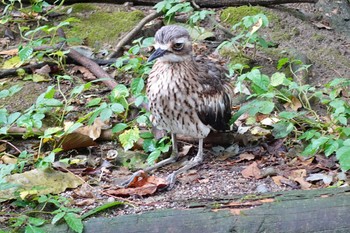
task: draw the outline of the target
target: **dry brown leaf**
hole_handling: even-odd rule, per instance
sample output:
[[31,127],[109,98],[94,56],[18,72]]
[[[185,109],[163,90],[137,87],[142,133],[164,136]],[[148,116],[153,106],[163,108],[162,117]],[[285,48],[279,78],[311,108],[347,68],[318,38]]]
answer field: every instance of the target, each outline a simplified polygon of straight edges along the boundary
[[91,81],[96,79],[96,76],[93,74],[86,68],[82,66],[76,66],[71,70],[75,73],[79,72],[78,71],[82,74],[85,81]]
[[15,164],[19,161],[18,160],[16,157],[7,155],[6,154],[0,157],[0,161],[1,161],[5,164]]
[[0,51],[0,55],[6,55],[13,56],[17,55],[18,51],[18,49],[12,49],[10,50]]
[[260,179],[261,177],[261,172],[256,162],[253,162],[252,164],[247,167],[241,172],[244,178],[253,178]]
[[139,176],[134,177],[134,179],[127,188],[123,188],[113,189],[107,190],[106,193],[116,196],[129,196],[133,195],[144,196],[154,194],[158,189],[166,187],[168,185],[165,179],[159,177],[153,176],[148,176],[146,172],[141,172]]
[[281,186],[283,185],[281,184],[287,184],[285,183],[289,180],[288,179],[282,176],[273,176],[272,179],[276,185]]
[[302,190],[306,190],[311,189],[309,188],[313,185],[312,184],[306,181],[305,180],[304,178],[300,177],[299,178],[295,178],[294,181],[298,182],[300,185]]
[[291,101],[292,102],[288,102],[284,104],[284,107],[287,109],[291,109],[295,111],[297,111],[300,107],[301,109],[302,105],[299,99],[294,96],[292,96]]
[[6,151],[7,147],[7,144],[5,143],[1,143],[0,146],[0,152],[2,152]]
[[185,156],[189,153],[190,149],[194,146],[192,145],[185,145],[184,147],[183,145],[181,152],[180,150],[179,155],[180,157]]
[[290,178],[291,179],[295,181],[300,184],[301,188],[304,190],[305,190],[310,188],[312,184],[306,181],[305,182],[306,173],[307,175],[306,169],[299,169],[291,171]]
[[245,160],[249,161],[255,159],[255,155],[254,155],[250,153],[243,153],[239,155],[239,160],[235,161],[238,162],[245,161]]
[[49,76],[49,74],[51,71],[51,69],[49,65],[46,65],[40,68],[41,69],[37,69],[33,72],[35,73],[43,76]]
[[77,201],[74,202],[74,205],[79,206],[89,206],[95,203],[97,201],[93,198],[88,198],[90,199],[85,199]]
[[[103,122],[98,118],[97,118],[94,123],[90,126],[86,126],[79,128],[72,133],[68,135],[67,135],[63,138],[62,147],[65,150],[88,147],[89,146],[96,146],[97,144],[95,140],[100,137],[102,129],[102,128],[106,126],[107,125]],[[71,122],[66,122],[65,125],[65,129],[70,127]]]

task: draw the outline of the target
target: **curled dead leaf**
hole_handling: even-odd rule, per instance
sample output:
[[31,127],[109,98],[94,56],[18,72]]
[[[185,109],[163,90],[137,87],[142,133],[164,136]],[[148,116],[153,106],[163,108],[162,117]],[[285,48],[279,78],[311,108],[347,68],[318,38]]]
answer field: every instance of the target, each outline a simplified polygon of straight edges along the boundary
[[123,196],[121,197],[137,195],[138,196],[145,196],[154,194],[157,190],[166,187],[168,184],[165,179],[158,177],[154,176],[150,176],[145,172],[141,171],[138,176],[135,176],[131,183],[125,188],[110,189],[105,192],[109,194],[116,196]]
[[260,179],[261,177],[261,171],[258,167],[258,164],[255,162],[254,162],[247,167],[241,172],[244,178],[253,178]]

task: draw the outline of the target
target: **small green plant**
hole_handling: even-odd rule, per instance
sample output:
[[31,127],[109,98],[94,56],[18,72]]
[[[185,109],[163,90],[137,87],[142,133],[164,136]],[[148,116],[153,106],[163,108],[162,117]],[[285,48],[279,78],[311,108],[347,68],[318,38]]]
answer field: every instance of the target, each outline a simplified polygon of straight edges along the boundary
[[[70,203],[69,199],[61,196],[53,195],[43,195],[30,199],[26,199],[24,200],[20,198],[12,204],[20,208],[23,207],[29,206],[34,209],[29,211],[24,212],[18,216],[14,215],[10,220],[12,222],[11,226],[14,232],[18,232],[20,230],[24,230],[24,232],[28,232],[43,233],[43,229],[38,227],[42,226],[49,221],[47,219],[51,214],[53,217],[50,224],[55,224],[63,220],[69,227],[69,228],[75,232],[80,233],[83,231],[83,226],[81,217],[77,214],[81,212],[81,209],[69,207]],[[35,217],[31,216],[35,215]]]
[[193,7],[191,6],[190,2],[183,1],[179,0],[164,0],[162,1],[161,1],[154,6],[157,12],[164,12],[165,14],[165,19],[167,23],[170,23],[174,18],[177,12],[178,13],[187,13],[193,11]]
[[[346,171],[350,169],[350,139],[348,139],[350,132],[347,119],[350,117],[350,105],[342,98],[341,93],[350,85],[350,81],[346,79],[335,79],[319,90],[308,84],[303,85],[293,81],[293,78],[287,78],[284,73],[277,72],[270,77],[261,73],[258,69],[254,68],[251,71],[240,75],[237,80],[237,86],[238,90],[242,90],[248,86],[252,92],[250,96],[251,101],[242,107],[233,117],[232,123],[243,113],[247,113],[252,116],[254,116],[259,113],[264,114],[272,114],[274,111],[279,121],[272,125],[272,133],[275,138],[283,138],[293,133],[296,138],[307,144],[301,154],[307,156],[311,156],[317,153],[324,153],[327,157],[333,154],[335,154],[340,163],[340,167]],[[278,62],[278,69],[285,65],[290,66],[294,62],[300,63],[300,61],[294,61],[284,58]],[[312,102],[317,102],[321,104],[326,111],[322,113],[315,110],[312,106]],[[308,69],[308,64],[299,69]],[[291,74],[295,76],[296,71]],[[255,117],[250,119],[254,121]]]
[[233,37],[229,41],[225,41],[218,46],[217,49],[218,51],[222,50],[226,48],[234,48],[235,52],[238,52],[238,56],[243,56],[245,48],[252,48],[256,49],[256,46],[259,45],[265,48],[268,47],[268,43],[257,33],[260,29],[268,26],[269,22],[267,17],[263,14],[256,14],[258,15],[244,17],[240,22],[232,26],[233,31],[237,32],[237,36]]

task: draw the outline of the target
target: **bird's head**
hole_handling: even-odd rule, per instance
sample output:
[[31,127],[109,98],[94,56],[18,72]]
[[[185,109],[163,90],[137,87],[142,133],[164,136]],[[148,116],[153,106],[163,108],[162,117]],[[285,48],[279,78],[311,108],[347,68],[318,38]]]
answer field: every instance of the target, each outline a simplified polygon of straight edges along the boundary
[[187,30],[181,26],[175,25],[167,25],[169,26],[164,26],[156,32],[155,37],[155,52],[149,57],[148,62],[157,59],[157,58],[167,62],[180,62],[191,56],[192,50],[192,45],[190,36]]

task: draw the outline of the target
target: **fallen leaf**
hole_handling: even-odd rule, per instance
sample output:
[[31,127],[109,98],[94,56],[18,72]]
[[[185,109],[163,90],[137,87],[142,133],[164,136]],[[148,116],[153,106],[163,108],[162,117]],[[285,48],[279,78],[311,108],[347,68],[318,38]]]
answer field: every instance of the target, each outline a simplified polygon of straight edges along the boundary
[[0,152],[2,152],[6,151],[7,147],[7,144],[5,143],[1,143],[0,146]]
[[189,153],[190,149],[194,146],[192,144],[190,145],[184,145],[179,153],[179,155],[180,157],[185,156]]
[[[14,56],[18,54],[18,49],[12,49],[10,50],[0,51],[0,55],[5,55]],[[0,42],[2,45],[1,41]]]
[[252,164],[247,167],[241,172],[244,178],[253,178],[260,179],[261,177],[261,172],[256,162],[253,162]]
[[297,111],[300,107],[301,109],[302,105],[299,99],[294,96],[292,96],[292,102],[290,107],[295,111]]
[[75,73],[80,72],[82,74],[85,81],[91,81],[96,79],[96,76],[92,73],[86,68],[82,66],[76,66],[74,67],[73,67],[72,71]]
[[290,179],[295,181],[300,184],[301,188],[304,190],[310,189],[309,188],[313,185],[305,180],[306,175],[307,173],[305,169],[298,169],[296,170],[291,171],[290,177],[289,177]]
[[143,196],[154,194],[158,189],[166,187],[168,184],[165,179],[159,177],[153,176],[148,176],[148,175],[145,171],[140,171],[139,175],[134,177],[133,181],[130,183],[128,187],[124,188],[110,189],[105,192],[109,194],[116,196],[130,196],[134,195]]
[[6,183],[11,184],[15,186],[8,189],[0,190],[0,202],[16,198],[15,193],[19,191],[22,197],[33,194],[39,195],[48,194],[56,194],[60,193],[64,191],[68,188],[75,188],[83,183],[82,179],[76,176],[71,173],[66,173],[58,171],[51,169],[35,169],[30,171],[19,174],[15,174],[11,175],[5,177]]
[[294,181],[298,182],[300,185],[302,190],[308,190],[312,185],[312,184],[306,181],[305,180],[304,178],[300,177],[299,178],[295,178]]
[[74,202],[74,205],[79,206],[89,206],[95,203],[97,201],[93,198],[88,198],[90,199],[85,199],[77,201]]
[[15,164],[19,161],[18,160],[15,156],[11,156],[6,154],[0,157],[0,161],[1,161],[5,164]]
[[247,160],[248,161],[255,159],[255,155],[254,155],[250,153],[243,153],[239,155],[239,159],[235,162],[239,162]]
[[[61,139],[62,143],[62,149],[67,150],[79,148],[84,148],[90,146],[95,146],[98,144],[94,141],[100,137],[102,129],[106,124],[98,118],[97,118],[93,124],[93,125],[81,127],[77,129],[71,133],[65,136]],[[65,125],[65,129],[70,127],[70,122],[66,122]]]
[[41,75],[47,77],[48,77],[50,72],[51,72],[51,69],[49,65],[46,65],[42,67],[39,69],[37,69],[33,72],[39,75]]
[[276,185],[281,186],[283,185],[281,184],[286,184],[288,180],[288,179],[282,176],[273,176],[272,179]]
[[256,126],[252,128],[250,132],[252,133],[250,134],[261,136],[263,136],[271,134],[271,131],[260,127],[258,126]]

